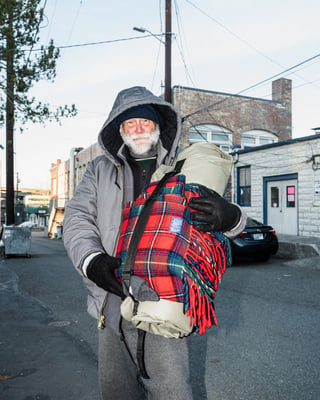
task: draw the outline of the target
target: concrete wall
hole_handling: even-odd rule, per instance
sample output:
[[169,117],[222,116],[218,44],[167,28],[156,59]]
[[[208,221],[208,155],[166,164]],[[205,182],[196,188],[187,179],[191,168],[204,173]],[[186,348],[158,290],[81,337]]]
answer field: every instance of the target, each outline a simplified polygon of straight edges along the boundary
[[242,150],[233,154],[234,158],[234,167],[233,176],[235,189],[237,186],[237,168],[248,165],[251,165],[251,207],[243,207],[248,215],[259,220],[263,221],[263,205],[265,200],[263,197],[263,178],[298,173],[298,234],[302,236],[311,236],[320,237],[320,134],[303,138],[289,140],[288,142],[279,143],[248,150]]

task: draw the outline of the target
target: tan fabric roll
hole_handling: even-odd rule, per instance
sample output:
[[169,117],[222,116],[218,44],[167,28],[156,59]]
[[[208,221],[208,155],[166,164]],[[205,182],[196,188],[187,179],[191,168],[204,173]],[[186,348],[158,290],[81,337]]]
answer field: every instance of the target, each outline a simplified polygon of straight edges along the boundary
[[184,307],[183,303],[179,303],[163,299],[156,301],[146,301],[140,302],[135,315],[133,313],[134,303],[131,297],[127,297],[121,304],[121,314],[125,320],[130,321],[140,329],[144,330],[147,332],[163,336],[167,338],[180,338],[188,335],[192,332],[193,328],[192,324],[190,322],[190,318],[185,315],[183,311]]
[[[181,172],[186,178],[186,183],[194,183],[203,185],[217,192],[222,196],[224,193],[230,176],[233,159],[230,155],[222,151],[220,148],[213,144],[201,142],[203,143],[195,143],[180,153],[177,160],[185,159]],[[155,172],[152,177],[152,181],[157,181],[161,179],[165,173],[172,171],[173,167],[162,165]]]

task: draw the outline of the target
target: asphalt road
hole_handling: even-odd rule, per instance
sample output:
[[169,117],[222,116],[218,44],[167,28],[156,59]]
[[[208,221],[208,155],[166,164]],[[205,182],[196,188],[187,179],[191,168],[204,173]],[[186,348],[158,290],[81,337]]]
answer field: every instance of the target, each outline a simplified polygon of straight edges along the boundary
[[[275,258],[263,264],[245,262],[236,264],[226,272],[216,298],[215,306],[219,325],[210,329],[205,336],[191,336],[191,358],[192,382],[195,400],[318,400],[320,396],[319,364],[320,356],[320,285],[320,257],[314,259],[285,262]],[[85,313],[86,298],[81,279],[68,260],[61,241],[33,237],[30,258],[17,257],[0,260],[0,400],[100,400],[97,371],[97,334],[95,321]]]
[[31,250],[32,258],[8,258],[0,261],[0,271],[0,400],[100,400],[97,371],[97,334],[95,321],[85,312],[86,298],[81,279],[70,263],[61,241],[44,239],[32,239]]
[[319,377],[320,343],[320,292],[320,258],[316,258],[308,268],[304,268],[303,261],[283,264],[278,260],[274,259],[265,264],[258,265],[245,263],[234,266],[225,275],[215,303],[219,325],[218,329],[214,329],[207,335],[207,352],[205,374],[207,386],[207,399],[212,400],[316,400],[320,398],[320,381]]

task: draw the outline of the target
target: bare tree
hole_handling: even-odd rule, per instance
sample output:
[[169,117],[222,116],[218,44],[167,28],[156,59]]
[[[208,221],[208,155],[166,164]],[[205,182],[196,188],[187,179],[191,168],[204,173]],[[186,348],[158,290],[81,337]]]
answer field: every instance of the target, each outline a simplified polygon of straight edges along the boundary
[[44,18],[44,8],[40,6],[41,0],[0,0],[0,127],[6,125],[6,225],[14,224],[14,166],[13,157],[14,151],[13,134],[17,120],[22,125],[29,121],[36,123],[43,123],[48,120],[60,121],[61,118],[74,116],[78,113],[74,105],[66,105],[53,109],[47,104],[39,101],[27,94],[35,83],[44,80],[54,81],[56,74],[56,62],[60,55],[52,40],[47,46],[39,45],[40,40],[39,31]]

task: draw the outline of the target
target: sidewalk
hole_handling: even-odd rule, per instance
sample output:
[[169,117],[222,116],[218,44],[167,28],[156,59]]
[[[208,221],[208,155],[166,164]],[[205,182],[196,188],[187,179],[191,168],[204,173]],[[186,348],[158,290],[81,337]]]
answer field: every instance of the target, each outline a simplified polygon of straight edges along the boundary
[[312,237],[305,237],[293,235],[288,235],[278,234],[279,245],[279,249],[276,255],[276,257],[290,260],[295,259],[301,259],[315,257],[320,256],[320,238]]
[[51,240],[37,232],[32,238],[31,247],[31,257],[10,257],[0,259],[0,400],[101,400],[98,383],[97,362],[97,348],[98,334],[95,320],[86,313],[86,295],[80,275],[76,272],[67,256],[61,240]]

